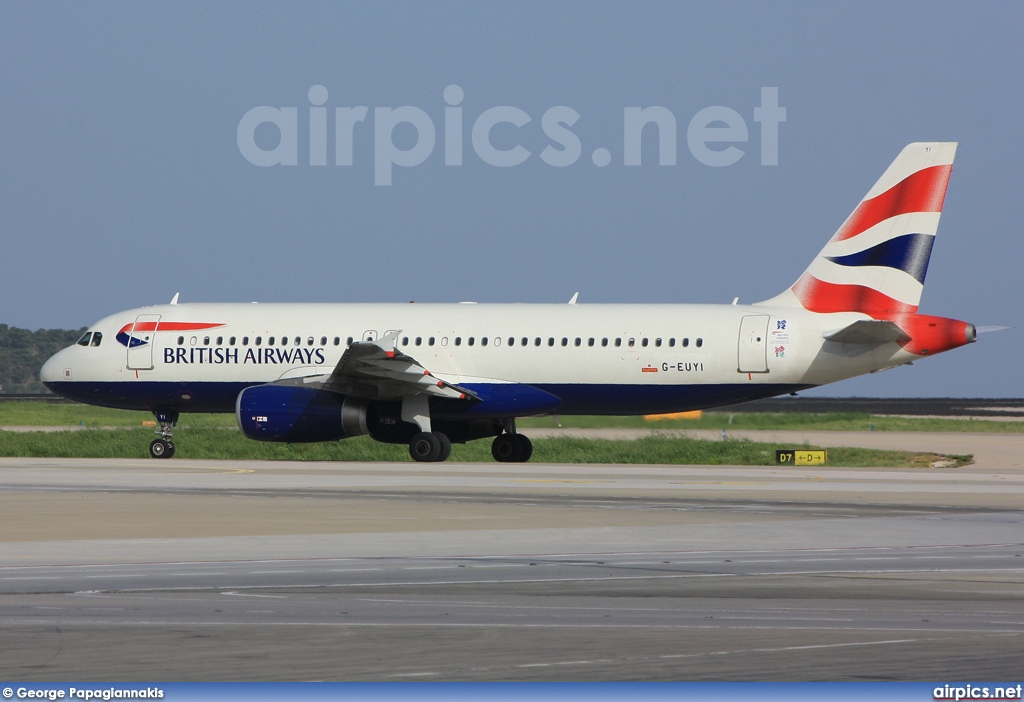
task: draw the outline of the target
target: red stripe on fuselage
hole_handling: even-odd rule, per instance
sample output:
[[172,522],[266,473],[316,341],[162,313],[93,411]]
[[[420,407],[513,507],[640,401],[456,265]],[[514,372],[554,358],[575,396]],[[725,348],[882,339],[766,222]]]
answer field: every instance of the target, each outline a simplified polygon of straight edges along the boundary
[[885,220],[895,216],[917,212],[941,212],[947,186],[952,166],[948,164],[928,167],[914,173],[889,189],[873,198],[862,201],[830,241],[835,242],[849,239]]
[[127,333],[132,330],[135,332],[158,331],[193,331],[214,328],[224,326],[224,323],[197,323],[175,322],[150,322],[128,323],[118,333]]

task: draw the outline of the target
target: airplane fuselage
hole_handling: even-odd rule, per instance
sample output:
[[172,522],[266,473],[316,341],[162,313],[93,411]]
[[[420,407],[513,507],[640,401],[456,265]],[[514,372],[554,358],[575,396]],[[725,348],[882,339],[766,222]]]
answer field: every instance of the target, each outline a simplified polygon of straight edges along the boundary
[[[233,412],[239,391],[247,387],[318,373],[330,373],[352,341],[374,340],[393,330],[400,331],[396,348],[414,357],[437,378],[472,390],[515,383],[536,387],[561,399],[557,407],[523,408],[524,413],[593,414],[647,414],[713,407],[800,390],[904,363],[919,358],[894,342],[866,350],[824,340],[822,335],[868,316],[857,313],[820,314],[752,305],[380,304],[188,304],[148,307],[111,315],[89,328],[102,336],[99,346],[72,346],[52,358],[43,374],[52,389],[62,395],[100,405],[126,409]],[[133,331],[150,321],[156,330]]]

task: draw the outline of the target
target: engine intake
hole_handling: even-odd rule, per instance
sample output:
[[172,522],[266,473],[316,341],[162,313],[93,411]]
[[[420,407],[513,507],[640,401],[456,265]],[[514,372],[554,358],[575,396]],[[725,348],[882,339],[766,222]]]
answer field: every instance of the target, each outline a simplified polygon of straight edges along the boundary
[[329,392],[294,386],[270,384],[247,388],[239,394],[236,404],[236,417],[240,430],[251,440],[295,443],[333,441],[348,437],[368,434],[367,401]]

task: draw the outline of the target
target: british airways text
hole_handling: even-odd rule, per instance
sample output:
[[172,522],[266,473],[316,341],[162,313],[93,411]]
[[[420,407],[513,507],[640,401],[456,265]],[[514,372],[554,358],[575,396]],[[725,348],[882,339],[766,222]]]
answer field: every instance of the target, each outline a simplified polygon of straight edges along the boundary
[[231,348],[210,348],[204,347],[182,348],[164,348],[164,364],[286,364],[299,363],[309,365],[320,365],[326,362],[323,348],[294,348],[290,349],[276,348],[246,348],[244,355],[240,356],[240,350]]

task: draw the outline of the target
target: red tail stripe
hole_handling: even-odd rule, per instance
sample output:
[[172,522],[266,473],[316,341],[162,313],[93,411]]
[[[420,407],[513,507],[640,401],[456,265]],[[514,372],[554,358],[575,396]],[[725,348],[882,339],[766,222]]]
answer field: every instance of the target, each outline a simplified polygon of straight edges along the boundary
[[908,313],[916,312],[917,306],[899,301],[873,289],[858,285],[836,284],[822,281],[805,273],[792,289],[805,309],[819,313],[842,312],[862,312],[870,314],[883,312]]
[[948,164],[928,167],[914,173],[884,192],[871,199],[862,201],[831,240],[834,242],[846,240],[885,220],[898,215],[916,212],[941,212],[947,185],[952,166]]

